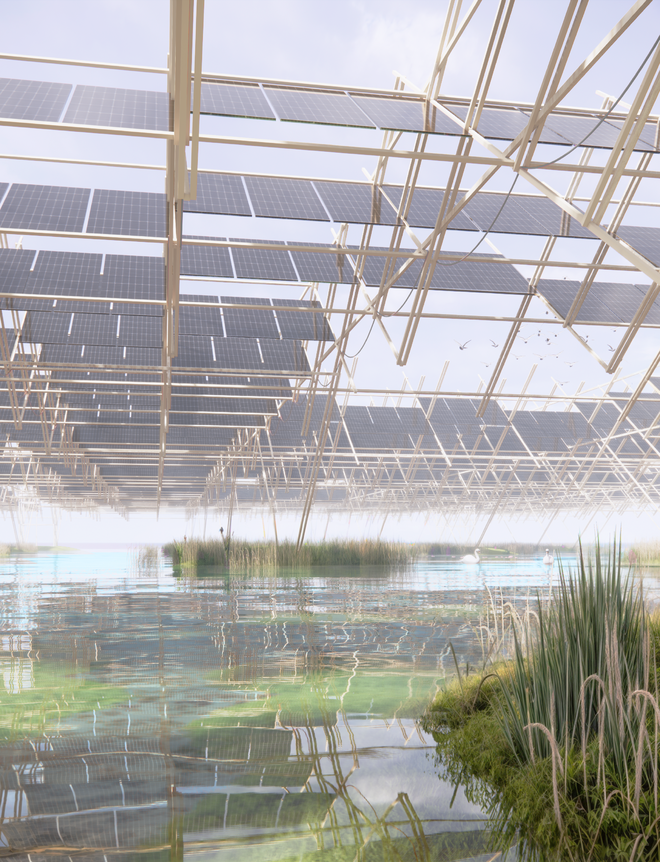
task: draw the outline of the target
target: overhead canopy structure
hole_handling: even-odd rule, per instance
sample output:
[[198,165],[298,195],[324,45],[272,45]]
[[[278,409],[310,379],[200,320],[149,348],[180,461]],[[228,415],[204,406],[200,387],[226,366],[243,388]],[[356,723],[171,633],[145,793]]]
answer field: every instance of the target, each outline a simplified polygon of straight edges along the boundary
[[[450,0],[440,47],[428,84],[421,90],[399,76],[392,90],[213,75],[202,66],[204,8],[202,0],[172,0],[169,68],[158,69],[41,58],[62,66],[62,82],[0,78],[0,125],[28,129],[36,142],[44,130],[162,141],[167,154],[163,165],[34,156],[34,161],[163,171],[165,192],[0,182],[0,369],[1,497],[8,507],[44,500],[66,507],[110,506],[122,513],[165,506],[260,506],[301,510],[300,542],[313,506],[400,511],[554,513],[567,509],[658,508],[659,353],[635,379],[636,390],[533,391],[529,383],[507,390],[502,376],[524,322],[537,323],[531,301],[543,302],[549,324],[575,334],[587,357],[613,376],[639,333],[660,327],[660,229],[636,220],[642,182],[658,178],[660,45],[653,45],[624,100],[605,94],[600,109],[571,107],[572,91],[649,7],[650,0],[637,1],[584,61],[571,69],[568,60],[584,16],[584,2],[569,2],[534,102],[498,101],[488,96],[514,2],[499,1],[474,91],[461,97],[443,95],[443,74],[482,3],[476,0],[461,18],[459,0]],[[400,367],[410,362],[420,323],[452,320],[507,324],[489,378],[478,390],[449,391],[440,379],[432,389],[361,386],[351,356],[366,347],[359,324],[371,320],[368,339],[385,339]],[[373,172],[343,179],[210,169],[200,160],[200,147],[241,147],[250,166],[252,154],[275,151],[363,156]],[[154,91],[66,83],[66,64],[162,74],[163,90]],[[428,300],[434,293],[515,298],[517,312],[495,315],[475,302],[465,311],[429,312]],[[216,235],[223,218],[230,235],[239,219],[287,220],[286,241]],[[624,332],[606,360],[599,357],[575,325],[620,328]],[[287,123],[342,127],[324,140],[285,140]],[[432,163],[445,169],[442,187],[422,184],[420,170]],[[304,223],[326,223],[333,241],[310,242]],[[231,135],[235,119],[254,121],[261,138]],[[491,244],[497,238],[521,242],[517,256],[499,254]],[[215,136],[199,130],[210,115],[228,134]],[[141,243],[142,253],[116,254],[117,242]],[[495,175],[505,177],[508,192],[486,187]],[[530,237],[546,238],[541,253],[530,251]],[[552,277],[562,266],[577,273],[574,279]],[[359,244],[348,239],[354,224],[363,227]],[[400,341],[390,332],[392,322],[404,322]],[[469,237],[472,251],[451,250]],[[195,295],[180,288],[203,280]],[[40,58],[2,55],[16,63]]]

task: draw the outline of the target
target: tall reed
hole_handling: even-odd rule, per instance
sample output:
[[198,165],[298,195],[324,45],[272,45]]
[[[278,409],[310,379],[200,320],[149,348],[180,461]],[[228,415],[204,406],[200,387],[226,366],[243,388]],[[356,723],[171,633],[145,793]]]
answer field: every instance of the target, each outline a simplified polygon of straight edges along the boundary
[[195,566],[212,565],[225,566],[232,572],[280,567],[341,566],[383,565],[400,566],[407,565],[423,551],[423,547],[404,544],[366,540],[307,543],[299,549],[292,542],[249,542],[232,539],[227,548],[223,542],[215,540],[203,541],[194,539],[183,542],[175,541],[166,544],[163,551],[171,557],[174,565]]

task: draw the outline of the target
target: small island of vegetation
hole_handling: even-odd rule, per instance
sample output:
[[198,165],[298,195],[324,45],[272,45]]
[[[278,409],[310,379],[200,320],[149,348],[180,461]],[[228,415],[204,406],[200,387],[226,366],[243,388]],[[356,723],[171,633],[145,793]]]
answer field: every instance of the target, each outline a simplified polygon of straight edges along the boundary
[[[457,679],[439,694],[423,719],[423,727],[434,735],[444,778],[465,786],[467,795],[490,813],[494,850],[517,844],[521,859],[550,860],[625,860],[631,862],[660,858],[660,826],[658,745],[660,740],[660,709],[658,701],[658,647],[660,643],[660,617],[647,613],[641,591],[631,579],[623,575],[624,559],[616,544],[606,559],[597,545],[593,562],[586,560],[580,549],[577,571],[560,575],[560,586],[550,602],[522,615],[503,605],[497,631],[489,631],[490,647],[481,673],[462,675],[455,656]],[[506,661],[492,659],[499,650],[506,613],[512,642],[512,658]]]

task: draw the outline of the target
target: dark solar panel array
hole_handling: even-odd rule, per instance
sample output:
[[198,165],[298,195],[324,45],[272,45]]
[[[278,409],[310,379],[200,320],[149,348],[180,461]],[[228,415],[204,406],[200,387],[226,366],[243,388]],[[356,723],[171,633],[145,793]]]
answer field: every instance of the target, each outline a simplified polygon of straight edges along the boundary
[[617,231],[617,235],[649,260],[656,266],[660,266],[660,228],[622,225]]
[[[165,297],[165,269],[163,259],[158,257],[125,255],[113,255],[107,254],[105,258],[104,271],[100,279],[100,291],[103,296],[119,298],[163,301]],[[119,310],[132,314],[140,314],[149,316],[162,317],[162,305],[133,304],[117,305]]]
[[274,120],[276,119],[270,107],[259,86],[255,84],[237,84],[202,82],[201,91],[201,113],[204,114]]
[[[229,248],[184,244],[181,249],[181,257],[180,272],[182,276],[207,276],[215,278],[234,278],[234,273]],[[183,239],[217,239],[212,237],[187,236]]]
[[0,78],[0,116],[12,119],[56,123],[61,115],[72,88],[72,84],[67,84],[16,79]]
[[166,236],[166,195],[158,193],[136,192],[115,190],[95,189],[86,233],[97,234],[162,237]]
[[460,127],[440,110],[421,99],[414,99],[403,97],[392,98],[376,96],[366,96],[354,94],[353,98],[356,103],[370,118],[377,126],[384,130],[407,131],[422,131],[430,133],[456,135],[461,134]]
[[82,232],[89,199],[90,189],[13,183],[0,209],[0,228],[19,228],[29,230],[40,230],[74,232]]
[[[335,254],[319,253],[291,250],[291,254],[298,272],[302,281],[307,281],[327,283],[344,283],[351,284],[354,280],[354,270],[345,254]],[[296,242],[295,245],[306,246],[323,246],[329,248],[334,247],[329,244],[301,242]]]
[[[224,334],[220,307],[203,306],[198,308],[179,305],[179,334],[184,335],[205,335],[223,338]],[[181,295],[180,299],[184,301],[191,301],[193,297]],[[217,297],[205,297],[204,300],[218,302]]]
[[[617,283],[594,282],[582,304],[576,318],[577,322],[608,322],[629,324],[638,310],[643,300],[646,290],[643,286]],[[565,280],[541,279],[538,284],[537,290],[561,316],[565,318],[579,290],[580,282]],[[645,319],[645,323],[660,324],[660,303],[655,301]]]
[[211,213],[244,216],[251,216],[252,214],[247,196],[240,176],[199,172],[197,178],[197,195],[195,200],[184,201],[183,208],[185,212]]
[[373,124],[366,115],[347,94],[309,90],[296,90],[267,86],[263,89],[281,120],[332,125],[375,128]]
[[517,270],[513,265],[479,260],[479,255],[472,255],[469,260],[459,262],[452,266],[450,261],[437,261],[431,284],[432,289],[499,293],[522,294],[528,292],[528,281]]
[[[231,252],[237,277],[271,280],[298,281],[289,253],[283,247],[283,250],[232,247]],[[233,239],[229,238],[231,242],[251,242],[255,240]],[[284,246],[284,243],[273,240],[268,240],[269,244]]]
[[315,181],[314,185],[321,196],[334,221],[365,224],[378,224],[395,225],[397,220],[397,212],[382,194],[380,190],[367,183],[360,184],[356,183],[326,182]]
[[302,219],[328,221],[328,216],[316,193],[311,181],[283,178],[261,177],[246,176],[245,180],[250,196],[255,215],[264,217]]
[[291,309],[283,310],[279,309],[275,312],[280,330],[284,339],[291,339],[317,341],[333,341],[334,339],[328,323],[323,313],[313,313],[301,309],[317,307],[321,304],[315,301],[283,299],[272,298],[274,306],[287,306]]
[[169,114],[169,98],[168,93],[86,85],[77,85],[63,121],[74,124],[167,131],[170,127]]
[[[95,297],[101,296],[100,286],[102,258],[101,254],[60,252],[40,250],[33,270],[27,279],[24,290],[30,294],[54,294]],[[54,307],[59,312],[70,312],[107,313],[109,309],[109,302],[93,302],[66,300],[58,300]]]
[[240,297],[221,296],[226,333],[228,337],[260,337],[272,339],[279,339],[279,334],[273,310],[261,309],[240,309],[224,307],[226,303],[238,303],[254,305],[263,305],[268,303],[267,299]]

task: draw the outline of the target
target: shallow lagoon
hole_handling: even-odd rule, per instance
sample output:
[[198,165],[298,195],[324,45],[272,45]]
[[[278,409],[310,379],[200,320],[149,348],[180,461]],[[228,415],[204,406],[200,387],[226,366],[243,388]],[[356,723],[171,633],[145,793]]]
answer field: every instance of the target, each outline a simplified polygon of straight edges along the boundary
[[164,560],[141,567],[134,553],[112,552],[20,555],[0,560],[0,776],[2,815],[0,842],[22,858],[38,850],[60,858],[172,858],[195,857],[234,860],[378,860],[382,859],[485,860],[484,815],[458,788],[440,780],[433,741],[416,724],[430,698],[456,672],[448,641],[452,641],[460,667],[479,664],[482,654],[476,627],[489,594],[520,601],[548,592],[552,575],[539,559],[500,560],[472,566],[429,560],[406,570],[328,568],[260,576],[201,571],[195,577],[176,575]]

